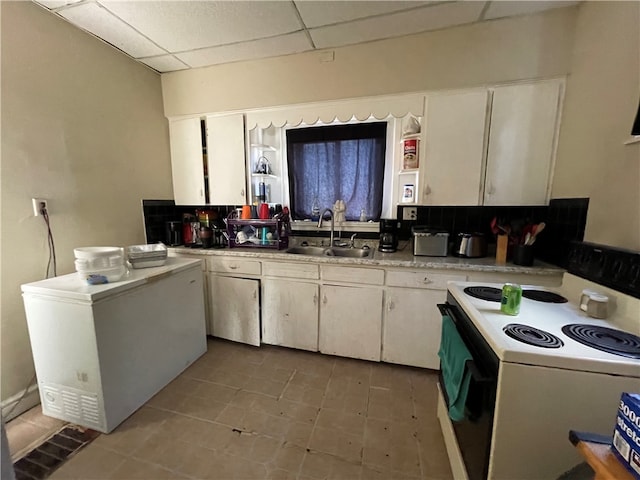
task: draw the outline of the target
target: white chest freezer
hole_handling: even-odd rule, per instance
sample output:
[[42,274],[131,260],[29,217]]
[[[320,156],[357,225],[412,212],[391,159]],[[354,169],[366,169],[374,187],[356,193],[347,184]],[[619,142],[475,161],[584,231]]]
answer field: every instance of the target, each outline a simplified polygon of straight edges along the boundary
[[206,338],[201,260],[169,258],[165,266],[133,270],[121,281],[102,285],[87,285],[76,273],[22,285],[22,290],[43,414],[107,433],[111,431],[198,358],[206,351]]

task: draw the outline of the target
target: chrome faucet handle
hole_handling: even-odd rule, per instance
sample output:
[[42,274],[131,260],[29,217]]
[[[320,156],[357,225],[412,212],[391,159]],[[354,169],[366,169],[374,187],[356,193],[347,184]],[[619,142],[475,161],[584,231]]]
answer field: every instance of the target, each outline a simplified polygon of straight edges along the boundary
[[349,244],[350,248],[354,248],[355,246],[355,238],[357,234],[358,233],[354,233],[350,238],[350,242]]

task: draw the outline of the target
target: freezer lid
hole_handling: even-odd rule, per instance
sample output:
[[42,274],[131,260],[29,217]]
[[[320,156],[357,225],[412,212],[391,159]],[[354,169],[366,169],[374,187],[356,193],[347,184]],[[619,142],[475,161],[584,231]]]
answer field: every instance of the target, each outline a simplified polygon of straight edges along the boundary
[[22,295],[34,295],[52,297],[73,301],[92,303],[115,294],[119,294],[155,280],[160,276],[170,275],[196,266],[200,269],[202,260],[173,257],[169,257],[164,266],[140,269],[130,269],[121,281],[98,285],[89,285],[75,273],[70,274],[21,285]]

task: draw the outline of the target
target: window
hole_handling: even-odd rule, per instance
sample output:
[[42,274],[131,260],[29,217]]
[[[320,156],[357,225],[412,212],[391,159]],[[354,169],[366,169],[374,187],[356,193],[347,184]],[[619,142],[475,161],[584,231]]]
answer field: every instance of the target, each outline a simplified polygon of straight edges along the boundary
[[315,127],[288,130],[286,134],[291,211],[294,220],[315,219],[324,208],[332,208],[336,200],[343,199],[346,205],[345,217],[346,221],[358,221],[363,209],[367,219],[379,220],[382,212],[383,184],[384,179],[387,123],[383,122]]

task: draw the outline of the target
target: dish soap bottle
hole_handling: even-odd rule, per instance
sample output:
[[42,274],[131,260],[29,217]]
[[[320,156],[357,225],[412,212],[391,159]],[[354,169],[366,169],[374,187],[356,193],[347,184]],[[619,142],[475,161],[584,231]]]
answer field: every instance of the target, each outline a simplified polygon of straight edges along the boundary
[[361,209],[359,221],[362,222],[366,222],[367,220],[366,213],[365,209]]
[[313,221],[317,221],[319,219],[320,215],[320,211],[319,202],[317,197],[314,197],[313,203],[312,206],[311,216]]

